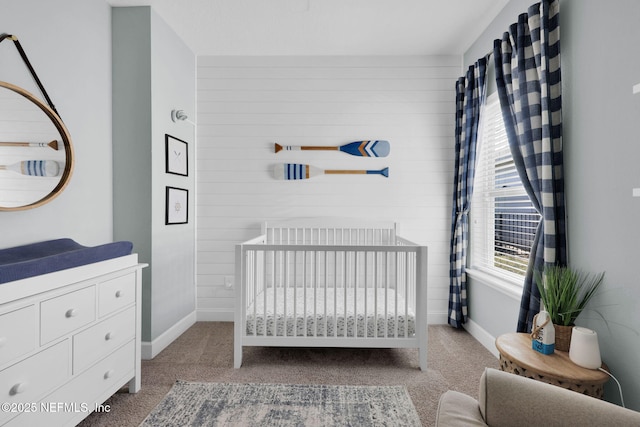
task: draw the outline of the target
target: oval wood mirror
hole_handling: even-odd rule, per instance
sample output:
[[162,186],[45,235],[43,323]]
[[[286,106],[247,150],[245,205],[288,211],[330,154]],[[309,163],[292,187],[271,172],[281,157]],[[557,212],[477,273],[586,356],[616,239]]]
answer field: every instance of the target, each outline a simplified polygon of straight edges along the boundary
[[73,152],[70,135],[62,121],[55,112],[38,98],[22,88],[9,83],[0,81],[0,211],[10,211],[30,209],[40,206],[52,200],[62,192],[69,182],[73,169]]

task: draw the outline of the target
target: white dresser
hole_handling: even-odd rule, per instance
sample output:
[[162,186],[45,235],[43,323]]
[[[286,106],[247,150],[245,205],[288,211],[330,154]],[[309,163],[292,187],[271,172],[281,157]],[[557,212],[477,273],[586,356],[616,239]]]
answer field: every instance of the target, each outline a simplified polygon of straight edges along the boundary
[[107,412],[110,408],[101,404],[127,383],[130,394],[140,390],[141,270],[146,265],[138,263],[137,253],[96,263],[21,280],[0,284],[0,406],[0,426],[74,426],[95,410]]

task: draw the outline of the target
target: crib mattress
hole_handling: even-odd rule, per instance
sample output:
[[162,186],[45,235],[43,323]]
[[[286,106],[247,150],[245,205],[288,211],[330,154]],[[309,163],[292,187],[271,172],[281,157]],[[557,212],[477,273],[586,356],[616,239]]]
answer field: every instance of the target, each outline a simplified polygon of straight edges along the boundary
[[391,289],[386,290],[386,305],[384,289],[373,289],[358,289],[356,293],[354,289],[332,288],[324,289],[307,289],[306,297],[302,288],[297,288],[294,296],[294,288],[276,288],[277,300],[274,305],[274,288],[269,288],[255,298],[255,304],[248,305],[246,319],[246,335],[269,336],[292,336],[365,337],[369,338],[392,337],[411,337],[415,335],[415,315],[411,308],[405,308],[405,299],[398,293]]

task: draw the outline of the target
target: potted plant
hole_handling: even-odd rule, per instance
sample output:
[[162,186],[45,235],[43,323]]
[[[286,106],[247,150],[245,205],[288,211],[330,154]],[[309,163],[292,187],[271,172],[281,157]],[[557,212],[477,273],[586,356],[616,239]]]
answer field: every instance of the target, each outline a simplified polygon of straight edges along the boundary
[[590,274],[578,271],[567,266],[553,266],[545,267],[543,274],[536,270],[533,275],[540,294],[540,301],[544,308],[549,314],[556,332],[555,349],[568,352],[571,338],[571,332],[577,318],[593,296],[604,279],[604,272],[596,274]]

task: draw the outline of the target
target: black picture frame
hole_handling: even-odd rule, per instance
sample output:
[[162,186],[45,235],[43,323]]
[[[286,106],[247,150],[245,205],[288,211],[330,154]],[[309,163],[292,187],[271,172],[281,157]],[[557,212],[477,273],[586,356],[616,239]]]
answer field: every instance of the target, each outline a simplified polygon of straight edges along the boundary
[[168,134],[165,134],[165,149],[166,169],[166,173],[184,176],[188,176],[188,144],[187,142]]
[[166,186],[165,222],[166,225],[184,224],[188,224],[188,209],[189,191],[186,189],[168,186]]

